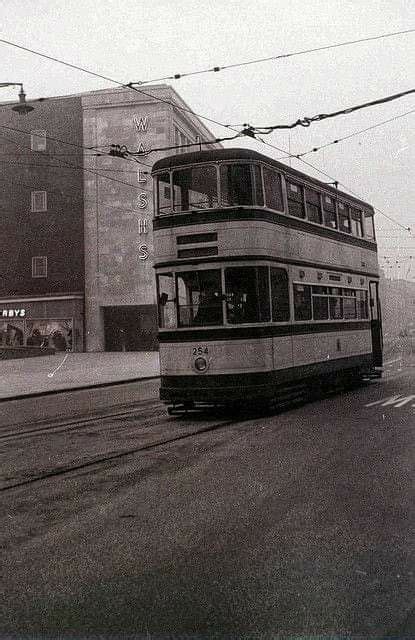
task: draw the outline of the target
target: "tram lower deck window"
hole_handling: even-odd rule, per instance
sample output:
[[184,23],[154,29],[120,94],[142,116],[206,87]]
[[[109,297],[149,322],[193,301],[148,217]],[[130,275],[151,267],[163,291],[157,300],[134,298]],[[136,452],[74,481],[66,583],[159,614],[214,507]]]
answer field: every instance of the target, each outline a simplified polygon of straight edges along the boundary
[[214,270],[203,270],[177,273],[177,291],[179,327],[200,326],[223,325],[223,316],[221,272],[218,268]]
[[268,267],[259,267],[231,267],[225,269],[226,308],[227,320],[230,324],[239,324],[248,323],[269,322],[271,317],[270,310]]
[[293,285],[294,297],[294,316],[296,321],[304,321],[313,319],[312,318],[311,289],[311,285],[295,284]]

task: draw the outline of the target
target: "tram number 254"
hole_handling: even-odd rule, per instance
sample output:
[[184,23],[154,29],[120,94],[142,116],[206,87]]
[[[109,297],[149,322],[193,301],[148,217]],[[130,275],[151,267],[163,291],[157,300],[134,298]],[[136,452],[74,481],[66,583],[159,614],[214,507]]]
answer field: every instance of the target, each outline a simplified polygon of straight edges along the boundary
[[192,350],[193,356],[203,355],[204,354],[208,354],[208,347],[197,346],[199,347],[194,347]]

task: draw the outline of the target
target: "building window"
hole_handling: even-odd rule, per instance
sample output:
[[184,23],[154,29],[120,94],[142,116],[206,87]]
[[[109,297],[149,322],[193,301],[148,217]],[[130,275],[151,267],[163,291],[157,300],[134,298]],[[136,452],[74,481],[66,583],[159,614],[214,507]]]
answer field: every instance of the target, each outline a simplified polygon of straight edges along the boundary
[[47,211],[47,191],[31,191],[31,212],[42,212]]
[[47,278],[47,256],[37,256],[32,258],[32,278]]
[[31,132],[31,151],[46,151],[46,130],[36,130]]

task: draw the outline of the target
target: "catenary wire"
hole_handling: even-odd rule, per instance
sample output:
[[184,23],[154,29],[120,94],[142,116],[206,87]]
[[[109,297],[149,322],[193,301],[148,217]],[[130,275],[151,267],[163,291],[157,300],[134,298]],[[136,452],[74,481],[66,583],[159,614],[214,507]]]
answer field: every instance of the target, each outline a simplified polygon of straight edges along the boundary
[[[65,164],[54,165],[58,168],[69,168],[93,174],[106,180],[122,184],[128,186],[132,187],[135,189],[140,190],[140,186],[126,182],[110,176],[104,175],[92,169],[87,168],[82,166],[76,165],[71,164],[62,159],[57,158],[57,161]],[[30,148],[5,136],[0,136],[5,140],[19,147],[26,149]],[[149,164],[144,166],[150,166]]]
[[257,64],[265,62],[278,60],[336,48],[372,41],[399,35],[403,35],[413,33],[415,29],[402,30],[404,31],[393,32],[365,38],[337,43],[293,52],[255,59],[239,63],[217,66],[200,70],[184,73],[176,73],[172,75],[142,81],[132,82],[132,85],[140,85],[168,80],[175,80],[195,75],[199,75],[209,73],[216,73],[220,71]]
[[[307,151],[296,154],[293,153],[289,154],[289,158],[296,158],[298,159],[305,156],[319,151],[328,147],[344,141],[356,136],[362,134],[396,120],[409,115],[415,113],[415,109],[409,111],[378,123],[361,130],[352,133],[342,137],[340,137],[328,143],[319,146],[314,148]],[[287,159],[287,156],[283,156],[275,159],[279,160],[282,159]]]
[[269,134],[276,130],[283,130],[292,129],[298,126],[309,127],[312,123],[339,116],[340,115],[346,115],[362,109],[387,103],[408,95],[415,93],[415,89],[409,89],[409,90],[357,105],[338,110],[334,112],[317,114],[311,117],[306,116],[298,119],[293,123],[287,125],[281,124],[282,125],[263,126],[259,127],[248,124],[244,125],[248,131],[250,131],[254,134],[268,135]]
[[264,62],[270,62],[273,60],[281,60],[285,58],[290,58],[316,52],[343,47],[354,44],[358,44],[375,40],[413,33],[415,29],[407,29],[404,31],[397,31],[390,33],[385,33],[377,36],[373,36],[366,38],[360,38],[357,40],[348,40],[344,42],[339,42],[310,49],[303,49],[299,51],[294,51],[290,53],[285,53],[265,58],[257,58],[243,62],[238,62],[233,64],[221,65],[216,65],[208,69],[200,69],[196,71],[192,71],[185,73],[175,73],[169,76],[164,76],[160,78],[153,78],[150,80],[143,80],[135,82],[129,84],[142,86],[144,84],[148,84],[152,82],[161,82],[165,80],[177,80],[191,76],[200,75],[206,73],[217,73],[229,69],[234,69]]
[[[161,102],[168,104],[174,108],[189,113],[200,118],[214,123],[234,131],[240,133],[230,126],[197,113],[188,108],[182,107],[166,99],[155,96],[135,87],[96,73],[82,67],[76,66],[61,60],[55,57],[50,56],[4,39],[0,39],[0,42],[17,48],[56,62],[68,67],[73,68],[94,76],[107,80],[124,88],[130,89],[155,100]],[[334,178],[301,158],[299,159],[303,163],[336,182]],[[379,213],[400,227],[405,228],[402,224],[392,218],[379,209],[374,207]],[[278,148],[264,141],[259,139],[263,143],[280,151],[288,156],[290,155],[286,150]],[[347,186],[342,183],[351,193],[352,191]]]

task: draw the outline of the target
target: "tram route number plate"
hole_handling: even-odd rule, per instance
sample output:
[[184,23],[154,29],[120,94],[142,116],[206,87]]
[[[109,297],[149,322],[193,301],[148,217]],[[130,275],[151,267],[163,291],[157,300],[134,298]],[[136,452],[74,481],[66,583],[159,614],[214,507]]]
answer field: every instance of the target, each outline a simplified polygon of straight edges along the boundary
[[205,347],[199,346],[197,347],[193,347],[192,352],[193,356],[203,355],[204,354],[208,354],[208,347]]

